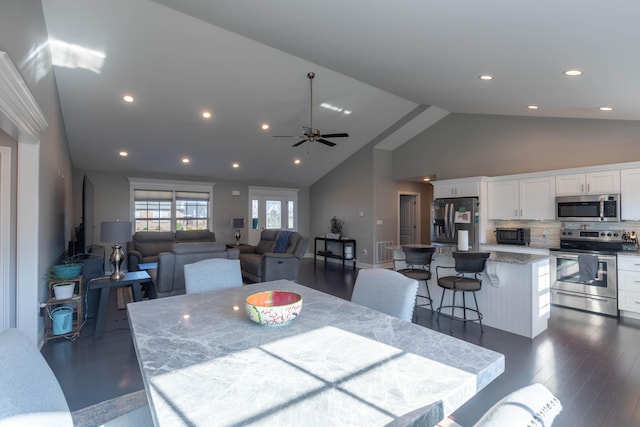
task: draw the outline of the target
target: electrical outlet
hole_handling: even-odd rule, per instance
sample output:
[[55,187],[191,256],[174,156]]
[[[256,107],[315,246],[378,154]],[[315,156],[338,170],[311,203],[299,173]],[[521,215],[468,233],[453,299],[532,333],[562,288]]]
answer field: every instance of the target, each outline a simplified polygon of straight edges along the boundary
[[363,255],[367,255],[368,253],[366,249],[363,249]]
[[542,236],[542,237],[546,239],[547,237],[548,239],[548,235],[547,231],[543,231]]

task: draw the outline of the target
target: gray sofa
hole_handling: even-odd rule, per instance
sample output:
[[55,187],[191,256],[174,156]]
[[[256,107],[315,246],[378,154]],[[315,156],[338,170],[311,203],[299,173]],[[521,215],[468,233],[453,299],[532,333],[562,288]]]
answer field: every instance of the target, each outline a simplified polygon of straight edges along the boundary
[[169,251],[174,243],[199,242],[215,242],[215,234],[208,230],[187,230],[189,231],[164,232],[157,232],[143,231],[135,233],[131,241],[127,243],[128,267],[129,272],[138,270],[138,264],[143,263],[157,262],[159,253]]
[[239,247],[241,267],[243,279],[247,282],[261,282],[282,279],[297,280],[301,261],[304,257],[308,244],[308,239],[297,232],[292,232],[281,230],[263,230],[260,241],[256,246],[245,245]]
[[235,248],[229,249],[222,243],[206,242],[194,242],[190,243],[173,243],[169,251],[161,252],[158,256],[158,266],[156,270],[149,270],[153,284],[147,292],[149,297],[153,298],[184,294],[185,292],[184,265],[189,264],[206,259],[219,258],[238,259],[239,250]]

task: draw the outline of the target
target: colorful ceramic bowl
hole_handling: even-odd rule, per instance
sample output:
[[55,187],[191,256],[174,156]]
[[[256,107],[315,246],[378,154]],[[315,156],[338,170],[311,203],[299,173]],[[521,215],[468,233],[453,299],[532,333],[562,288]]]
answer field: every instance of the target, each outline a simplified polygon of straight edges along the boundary
[[253,294],[246,298],[245,303],[247,314],[251,320],[257,323],[268,325],[284,324],[295,318],[300,314],[303,300],[302,296],[294,292],[273,290],[275,291],[265,291]]

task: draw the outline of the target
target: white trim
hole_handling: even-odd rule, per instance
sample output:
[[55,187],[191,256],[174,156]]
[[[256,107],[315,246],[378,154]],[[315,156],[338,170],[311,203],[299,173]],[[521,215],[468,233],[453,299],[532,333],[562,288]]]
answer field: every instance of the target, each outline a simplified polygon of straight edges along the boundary
[[0,255],[0,292],[0,331],[8,329],[11,325],[11,303],[10,262],[11,258],[9,254],[11,250],[11,203],[11,158],[12,151],[11,147],[0,146]]
[[39,274],[39,175],[40,168],[39,155],[39,142],[40,134],[48,125],[43,113],[20,74],[5,52],[0,52],[0,127],[18,142],[17,187],[17,206],[16,279],[17,298],[16,303],[16,327],[22,331],[36,344],[42,344],[43,335],[40,329],[38,302],[38,293],[40,281]]

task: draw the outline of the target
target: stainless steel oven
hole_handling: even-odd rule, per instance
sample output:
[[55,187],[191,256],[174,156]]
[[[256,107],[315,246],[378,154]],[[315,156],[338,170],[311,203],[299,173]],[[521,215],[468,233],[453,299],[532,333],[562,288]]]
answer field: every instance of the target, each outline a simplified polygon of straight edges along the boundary
[[621,250],[622,244],[622,232],[614,231],[563,230],[561,234],[561,248],[550,249],[553,257],[551,300],[552,304],[618,317],[617,296],[617,251]]

